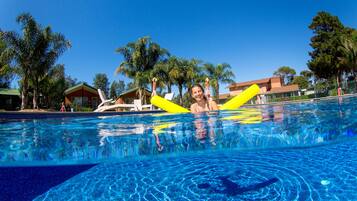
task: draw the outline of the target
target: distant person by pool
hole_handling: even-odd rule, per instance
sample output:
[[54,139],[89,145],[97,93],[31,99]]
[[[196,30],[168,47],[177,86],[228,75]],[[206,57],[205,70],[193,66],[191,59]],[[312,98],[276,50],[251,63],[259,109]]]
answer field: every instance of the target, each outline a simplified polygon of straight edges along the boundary
[[66,112],[66,108],[64,102],[62,102],[61,105],[60,112]]

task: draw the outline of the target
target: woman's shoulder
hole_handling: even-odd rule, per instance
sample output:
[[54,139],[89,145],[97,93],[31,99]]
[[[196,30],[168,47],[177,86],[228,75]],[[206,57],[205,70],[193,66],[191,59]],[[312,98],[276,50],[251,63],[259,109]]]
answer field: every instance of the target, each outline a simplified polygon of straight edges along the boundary
[[191,103],[190,110],[192,112],[196,112],[197,107],[197,103],[193,103],[192,105]]
[[210,109],[213,110],[218,110],[218,107],[216,102],[212,100],[209,101]]
[[210,104],[212,104],[217,105],[217,104],[214,100],[210,100],[209,103]]
[[197,107],[197,103],[192,103],[194,104],[191,104],[190,108],[196,108]]

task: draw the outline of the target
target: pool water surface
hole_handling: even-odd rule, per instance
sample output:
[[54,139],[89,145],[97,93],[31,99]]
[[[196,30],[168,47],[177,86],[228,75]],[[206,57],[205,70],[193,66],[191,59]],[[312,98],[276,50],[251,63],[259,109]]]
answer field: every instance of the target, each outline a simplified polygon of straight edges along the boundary
[[[2,119],[0,126],[0,168],[16,168],[86,167],[72,174],[67,178],[47,186],[47,189],[33,193],[31,199],[40,200],[217,200],[357,200],[356,144],[357,124],[357,97],[347,97],[319,101],[246,107],[233,111],[225,111],[196,114],[170,114],[162,113],[106,116],[34,119]],[[35,178],[33,185],[41,185],[41,181],[51,180],[51,177]]]

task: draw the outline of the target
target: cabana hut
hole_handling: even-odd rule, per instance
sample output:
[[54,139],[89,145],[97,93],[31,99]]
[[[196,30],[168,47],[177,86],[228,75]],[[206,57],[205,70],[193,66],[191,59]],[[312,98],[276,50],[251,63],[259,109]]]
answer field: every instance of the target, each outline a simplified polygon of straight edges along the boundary
[[79,84],[74,86],[66,90],[65,91],[65,104],[66,106],[70,106],[73,108],[77,108],[78,111],[78,107],[83,108],[83,107],[95,109],[98,105],[100,101],[99,95],[97,89],[85,83],[81,83]]
[[[139,87],[137,87],[132,89],[131,89],[124,92],[119,95],[117,101],[119,103],[133,103],[134,99],[140,99],[139,96]],[[144,97],[143,104],[147,104],[150,103],[151,94],[152,92],[147,89],[143,88],[142,93],[143,93],[145,98]]]
[[12,89],[0,88],[0,109],[5,110],[19,110],[21,104],[20,93],[18,89]]

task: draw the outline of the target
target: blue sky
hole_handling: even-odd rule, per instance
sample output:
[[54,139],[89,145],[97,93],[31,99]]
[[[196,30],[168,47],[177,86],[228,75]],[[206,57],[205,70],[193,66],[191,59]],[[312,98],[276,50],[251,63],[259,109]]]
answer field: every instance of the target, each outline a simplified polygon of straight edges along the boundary
[[[0,28],[4,30],[20,30],[15,20],[16,16],[23,12],[30,12],[39,24],[52,26],[53,31],[63,33],[72,44],[72,48],[65,52],[57,62],[65,64],[66,74],[91,84],[96,73],[106,73],[110,81],[127,79],[120,75],[114,75],[114,71],[123,59],[121,55],[115,53],[115,49],[122,46],[143,36],[151,36],[152,40],[170,51],[172,55],[188,59],[195,58],[215,64],[226,62],[231,65],[236,76],[235,81],[239,82],[263,78],[272,76],[273,72],[281,66],[289,66],[299,71],[307,69],[306,63],[310,58],[308,53],[311,49],[309,43],[313,32],[307,28],[318,11],[326,11],[338,17],[345,26],[357,28],[357,1],[307,0],[257,1],[215,1],[205,0],[200,1],[186,0],[168,1],[152,0],[148,1],[120,0],[115,1],[69,0],[54,1],[40,0],[27,1],[9,0],[0,0]],[[228,92],[226,88],[221,88],[221,92]]]

